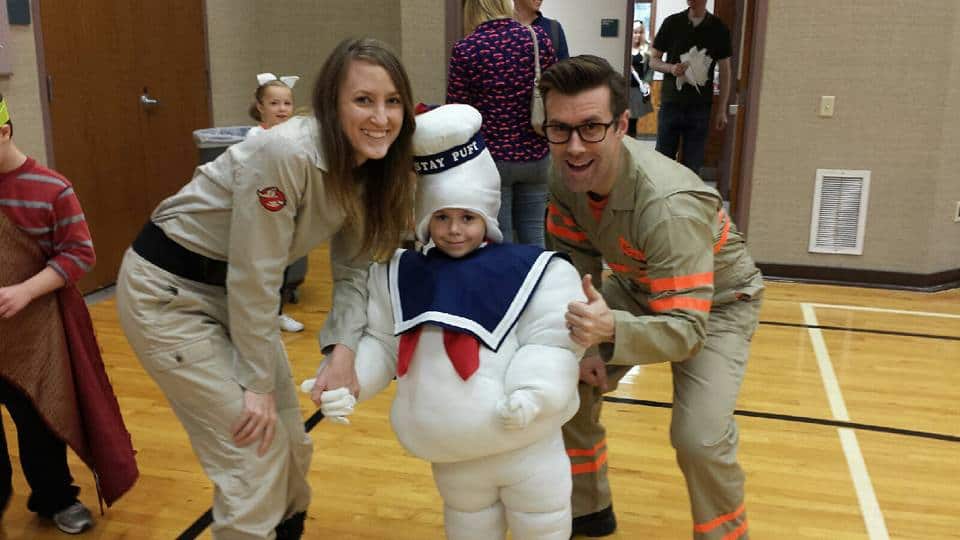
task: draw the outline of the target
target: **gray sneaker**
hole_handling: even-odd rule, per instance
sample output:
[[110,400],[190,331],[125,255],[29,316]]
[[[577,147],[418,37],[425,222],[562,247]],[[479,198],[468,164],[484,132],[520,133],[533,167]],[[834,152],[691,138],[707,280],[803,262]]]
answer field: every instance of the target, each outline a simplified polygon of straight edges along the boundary
[[93,526],[94,522],[91,513],[83,504],[78,501],[64,509],[54,514],[52,518],[57,527],[62,531],[69,534],[78,534]]

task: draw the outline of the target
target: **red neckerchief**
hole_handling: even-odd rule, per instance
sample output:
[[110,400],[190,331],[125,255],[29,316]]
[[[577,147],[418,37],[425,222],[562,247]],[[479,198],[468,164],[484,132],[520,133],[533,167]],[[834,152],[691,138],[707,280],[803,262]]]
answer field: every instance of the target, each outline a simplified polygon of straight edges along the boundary
[[[464,381],[468,380],[477,370],[479,366],[479,341],[472,335],[444,328],[443,333],[444,348],[454,368]],[[398,376],[404,376],[407,372],[424,326],[422,325],[401,335],[398,350]]]

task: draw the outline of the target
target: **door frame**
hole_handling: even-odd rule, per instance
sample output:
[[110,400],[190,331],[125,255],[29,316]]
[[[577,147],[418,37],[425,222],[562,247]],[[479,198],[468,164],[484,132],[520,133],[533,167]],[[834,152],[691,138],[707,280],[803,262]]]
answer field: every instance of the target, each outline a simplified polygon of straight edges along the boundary
[[56,166],[52,135],[52,122],[49,107],[49,100],[50,92],[48,75],[45,56],[39,0],[30,0],[30,5],[36,52],[40,102],[42,121],[44,144],[47,156],[47,165],[54,170]]
[[[733,217],[741,232],[745,234],[749,225],[749,211],[758,123],[758,107],[761,88],[763,51],[765,46],[766,25],[769,0],[724,0],[734,4],[734,11],[738,19],[731,29],[731,38],[734,44],[734,56],[731,63],[734,86],[731,92],[731,104],[738,104],[738,116],[743,115],[742,131],[737,138],[737,119],[729,123],[724,134],[719,167],[720,181],[718,187],[733,188],[726,196],[734,202]],[[742,53],[741,48],[749,52],[749,72],[745,81],[737,85]],[[647,32],[651,40],[655,33],[657,0],[652,0],[650,27]],[[632,26],[635,0],[627,0],[627,19]],[[742,38],[749,18],[752,26],[750,35]],[[625,53],[628,60],[630,52],[630,40],[628,40]],[[734,159],[739,153],[739,160]]]
[[446,96],[446,83],[449,79],[449,75],[447,71],[449,67],[449,61],[453,47],[457,41],[464,37],[463,6],[465,0],[445,0],[445,49],[444,54],[445,64],[444,68],[445,72],[445,81],[444,96]]
[[736,193],[737,203],[733,217],[740,231],[746,236],[749,226],[749,214],[759,118],[758,106],[762,89],[763,61],[763,53],[765,49],[767,20],[769,8],[769,0],[746,0],[754,5],[753,9],[752,34],[749,45],[751,52],[750,72],[746,87],[746,95],[740,100],[741,106],[738,114],[745,110],[743,130],[739,143],[741,154],[737,175]]

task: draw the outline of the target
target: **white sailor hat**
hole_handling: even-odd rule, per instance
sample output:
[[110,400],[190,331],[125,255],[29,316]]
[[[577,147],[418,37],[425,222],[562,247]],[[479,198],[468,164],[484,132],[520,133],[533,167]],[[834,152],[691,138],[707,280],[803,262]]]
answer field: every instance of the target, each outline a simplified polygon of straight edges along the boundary
[[445,208],[458,208],[472,211],[482,216],[486,225],[486,238],[499,244],[503,239],[497,220],[500,203],[500,177],[492,157],[484,142],[481,132],[482,116],[474,107],[463,104],[448,104],[417,116],[417,127],[413,136],[414,165],[418,176],[416,199],[416,236],[423,244],[429,240],[429,223],[433,212]]

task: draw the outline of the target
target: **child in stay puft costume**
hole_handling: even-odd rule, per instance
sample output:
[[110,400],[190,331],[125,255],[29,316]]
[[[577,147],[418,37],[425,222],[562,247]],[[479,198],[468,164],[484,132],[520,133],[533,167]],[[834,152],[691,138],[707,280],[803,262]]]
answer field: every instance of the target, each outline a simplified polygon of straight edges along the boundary
[[[413,143],[418,176],[416,236],[426,246],[422,253],[400,249],[389,263],[373,265],[369,277],[368,325],[356,353],[356,368],[361,388],[360,401],[373,397],[397,375],[398,381],[391,414],[392,426],[401,444],[413,455],[432,462],[435,482],[445,503],[445,530],[451,540],[487,540],[504,538],[508,525],[515,540],[568,540],[571,528],[571,466],[563,445],[561,427],[578,409],[577,385],[582,348],[571,341],[564,319],[567,303],[585,300],[578,274],[568,260],[534,246],[503,244],[496,218],[500,203],[499,174],[480,134],[481,114],[469,105],[445,105],[419,116]],[[323,393],[321,410],[329,417],[349,414],[355,401],[344,388]]]

